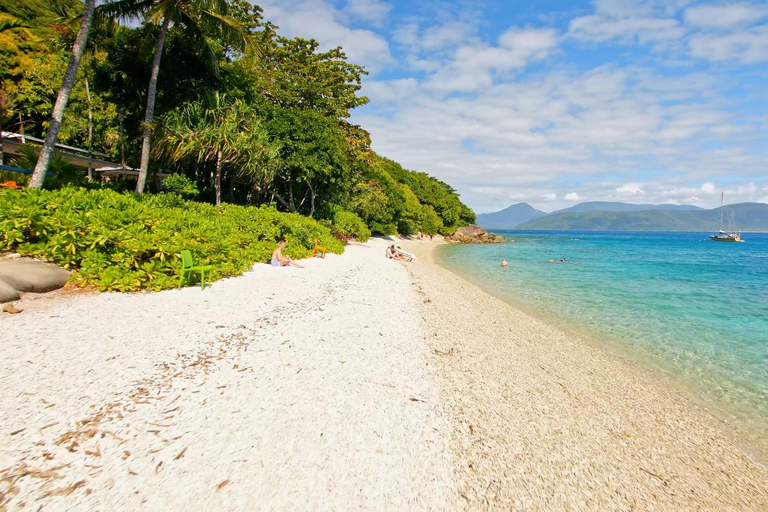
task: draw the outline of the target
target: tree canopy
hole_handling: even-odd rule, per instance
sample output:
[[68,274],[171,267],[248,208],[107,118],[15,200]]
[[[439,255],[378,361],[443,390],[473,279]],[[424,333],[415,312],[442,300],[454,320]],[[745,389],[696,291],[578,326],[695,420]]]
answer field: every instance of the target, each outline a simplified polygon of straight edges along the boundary
[[[350,211],[376,233],[450,233],[458,226],[473,222],[475,217],[450,186],[422,172],[412,171],[372,151],[369,133],[349,121],[351,112],[369,101],[360,92],[366,69],[348,61],[342,48],[322,49],[315,40],[281,36],[278,27],[264,19],[261,9],[244,0],[191,1],[169,0],[146,2],[123,0],[104,3],[90,31],[87,46],[59,133],[60,143],[88,147],[88,112],[92,119],[92,148],[127,166],[139,168],[147,129],[152,131],[152,153],[147,165],[150,176],[161,169],[187,177],[199,191],[198,201],[275,205],[278,209],[330,220]],[[43,138],[63,78],[83,3],[77,0],[25,1],[0,0],[0,91],[3,129]],[[162,67],[153,66],[165,12],[180,6],[195,23],[195,30],[189,30],[190,19],[179,17],[166,25]],[[125,27],[107,15],[130,11],[134,3],[156,6],[152,16],[134,8],[137,23]],[[153,67],[157,71],[153,118],[146,123],[146,110]],[[220,98],[220,105],[211,104],[212,98]],[[245,45],[236,35],[247,38]]]

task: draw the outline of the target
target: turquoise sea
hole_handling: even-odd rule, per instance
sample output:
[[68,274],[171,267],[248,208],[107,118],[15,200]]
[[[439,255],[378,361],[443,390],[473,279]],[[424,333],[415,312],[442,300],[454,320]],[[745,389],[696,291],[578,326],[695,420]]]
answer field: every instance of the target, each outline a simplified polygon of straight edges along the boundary
[[[448,245],[439,247],[436,255],[438,263],[514,305],[614,347],[624,355],[664,372],[724,419],[740,424],[768,447],[768,234],[743,234],[746,243],[722,243],[709,241],[707,233],[645,232],[501,231],[512,243],[492,245]],[[509,266],[501,269],[501,260],[506,259]],[[549,263],[564,258],[566,263]]]

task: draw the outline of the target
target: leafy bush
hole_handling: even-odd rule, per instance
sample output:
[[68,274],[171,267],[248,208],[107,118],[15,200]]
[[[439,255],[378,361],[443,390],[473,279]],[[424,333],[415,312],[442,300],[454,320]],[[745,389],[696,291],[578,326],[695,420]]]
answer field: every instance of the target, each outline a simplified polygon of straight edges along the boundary
[[361,242],[367,241],[371,237],[371,232],[362,219],[355,213],[340,209],[334,213],[331,227],[331,231],[336,235],[340,235],[345,239],[353,238]]
[[287,243],[285,253],[297,259],[309,257],[316,237],[331,252],[342,253],[344,244],[333,237],[329,230],[310,218],[295,214],[280,213],[271,207],[247,207],[225,204],[221,209],[207,204],[183,201],[177,194],[142,195],[122,194],[109,190],[87,190],[80,188],[66,188],[54,191],[30,189],[19,191],[0,191],[0,250],[14,250],[26,256],[41,257],[75,271],[74,281],[84,284],[94,284],[102,290],[133,291],[144,289],[159,290],[177,287],[182,248],[191,250],[197,263],[213,265],[213,279],[241,274],[255,263],[268,261],[278,239],[285,236]]
[[196,197],[200,192],[197,187],[196,183],[183,174],[173,174],[163,179],[162,185],[163,191],[170,193],[176,193],[187,199]]

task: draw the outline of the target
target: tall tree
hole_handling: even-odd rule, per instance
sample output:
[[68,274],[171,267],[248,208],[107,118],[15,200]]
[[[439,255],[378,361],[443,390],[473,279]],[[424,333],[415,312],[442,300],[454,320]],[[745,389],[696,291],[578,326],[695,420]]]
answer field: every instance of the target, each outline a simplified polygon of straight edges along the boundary
[[147,102],[144,120],[142,148],[136,192],[143,193],[146,184],[151,147],[154,111],[160,65],[164,44],[168,31],[172,24],[184,30],[200,50],[209,54],[214,69],[216,65],[216,57],[206,38],[206,32],[212,32],[234,48],[243,49],[247,44],[247,33],[242,29],[237,21],[227,15],[228,7],[226,0],[118,0],[100,7],[100,12],[113,17],[141,20],[159,27],[157,43],[152,65],[147,94]]
[[62,85],[55,102],[47,134],[30,182],[28,187],[40,188],[43,184],[54,148],[63,117],[76,77],[82,55],[85,49],[94,11],[96,0],[86,0],[79,31],[74,44],[72,53]]
[[200,101],[186,104],[180,108],[169,112],[165,117],[162,134],[158,141],[156,152],[164,156],[172,162],[179,162],[189,158],[194,158],[200,163],[214,163],[214,182],[216,205],[221,206],[221,185],[223,167],[240,167],[239,174],[247,173],[253,181],[255,168],[277,157],[277,151],[272,148],[252,110],[242,101],[229,99],[223,94],[217,92],[208,95]]

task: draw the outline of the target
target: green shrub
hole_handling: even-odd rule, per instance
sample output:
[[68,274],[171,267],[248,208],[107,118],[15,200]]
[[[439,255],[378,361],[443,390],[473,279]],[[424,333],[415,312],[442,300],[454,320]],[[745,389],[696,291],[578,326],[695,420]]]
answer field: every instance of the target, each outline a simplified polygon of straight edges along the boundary
[[196,183],[183,174],[173,174],[163,179],[162,185],[163,191],[170,193],[176,193],[185,198],[190,199],[198,196],[200,192],[197,187]]
[[286,254],[298,259],[310,256],[315,238],[331,252],[342,253],[344,244],[333,237],[329,230],[310,218],[295,214],[280,213],[271,207],[247,207],[225,204],[221,209],[207,204],[183,201],[177,194],[140,195],[122,194],[109,190],[87,190],[79,188],[66,188],[54,191],[32,189],[0,191],[0,251],[13,250],[26,256],[41,257],[75,271],[74,280],[80,283],[97,285],[101,290],[133,291],[142,289],[159,290],[177,286],[181,249],[190,249],[198,263],[214,265],[213,279],[241,274],[255,263],[268,261],[278,239],[284,236],[287,241]]
[[331,226],[331,230],[335,235],[339,235],[345,239],[353,238],[361,242],[365,242],[371,237],[371,232],[362,219],[357,214],[342,209],[338,209],[334,212]]

